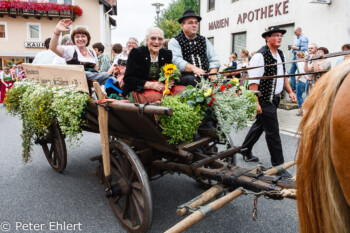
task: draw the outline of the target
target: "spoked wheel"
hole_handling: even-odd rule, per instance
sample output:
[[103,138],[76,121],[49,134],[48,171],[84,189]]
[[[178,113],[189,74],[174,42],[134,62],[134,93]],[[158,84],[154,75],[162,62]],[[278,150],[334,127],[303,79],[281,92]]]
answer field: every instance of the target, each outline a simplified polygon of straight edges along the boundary
[[43,149],[46,158],[53,169],[58,172],[62,172],[65,168],[67,164],[67,152],[66,147],[65,140],[60,128],[59,127],[56,123],[54,123],[48,128],[48,132],[40,141],[40,143]]
[[112,209],[118,220],[127,232],[144,232],[148,230],[152,224],[153,214],[153,204],[151,190],[149,180],[144,168],[140,160],[132,149],[125,143],[118,140],[111,143],[110,147],[111,187],[113,191],[113,195],[108,197]]

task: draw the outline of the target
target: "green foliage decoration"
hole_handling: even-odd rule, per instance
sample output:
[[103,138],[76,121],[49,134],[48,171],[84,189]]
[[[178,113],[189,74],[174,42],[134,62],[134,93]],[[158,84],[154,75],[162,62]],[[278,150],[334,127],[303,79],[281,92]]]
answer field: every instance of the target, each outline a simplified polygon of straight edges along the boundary
[[162,106],[169,107],[173,109],[173,116],[168,116],[160,115],[159,118],[161,125],[163,128],[163,134],[169,136],[168,142],[171,144],[177,144],[181,142],[189,142],[193,140],[193,135],[197,132],[198,128],[202,121],[204,113],[199,107],[191,107],[179,96],[165,96],[162,100]]
[[62,132],[68,139],[71,143],[78,141],[82,134],[82,130],[81,127],[84,123],[82,116],[88,100],[89,98],[88,94],[79,92],[72,87],[60,87],[44,86],[34,81],[24,80],[26,81],[16,82],[14,86],[6,95],[6,108],[11,115],[19,115],[22,120],[22,144],[23,150],[22,154],[23,160],[26,164],[31,158],[31,150],[35,137],[43,137],[47,132],[48,127],[56,121],[60,125]]

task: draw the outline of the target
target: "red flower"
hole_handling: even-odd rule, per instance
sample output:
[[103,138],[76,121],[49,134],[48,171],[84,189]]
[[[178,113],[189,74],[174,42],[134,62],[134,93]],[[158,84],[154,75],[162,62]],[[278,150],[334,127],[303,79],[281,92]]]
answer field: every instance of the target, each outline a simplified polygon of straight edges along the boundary
[[215,83],[213,83],[213,87],[216,87],[218,85]]
[[48,3],[28,2],[17,1],[5,0],[1,0],[0,3],[0,9],[10,9],[23,10],[46,11],[44,12],[53,11],[61,12],[66,11],[70,11],[78,16],[82,16],[82,10],[79,6],[75,6],[63,4],[52,3]]
[[213,94],[212,92],[212,96],[215,96],[214,92]]
[[232,88],[232,84],[228,84],[229,89],[231,86]]
[[220,87],[220,91],[224,91],[226,88],[226,86],[225,85],[221,85]]

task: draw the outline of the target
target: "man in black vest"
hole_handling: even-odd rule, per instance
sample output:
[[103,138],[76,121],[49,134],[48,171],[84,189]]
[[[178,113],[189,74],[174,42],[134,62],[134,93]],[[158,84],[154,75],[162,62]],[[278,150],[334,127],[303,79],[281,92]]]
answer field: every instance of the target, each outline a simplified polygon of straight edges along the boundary
[[[277,115],[277,108],[279,104],[282,90],[283,90],[283,84],[292,101],[295,102],[296,98],[290,86],[287,78],[279,78],[275,79],[249,80],[249,90],[260,91],[261,95],[257,99],[257,115],[255,123],[253,124],[244,141],[242,147],[242,154],[245,161],[249,162],[252,161],[259,161],[258,157],[254,156],[252,153],[252,149],[254,145],[258,140],[264,131],[266,135],[266,140],[271,157],[271,162],[273,166],[276,166],[284,163],[284,159],[279,131],[279,127]],[[269,29],[261,35],[266,40],[266,45],[261,48],[252,58],[249,65],[251,67],[275,64],[279,64],[274,66],[268,66],[250,70],[249,75],[250,78],[255,77],[279,75],[284,75],[286,71],[285,65],[280,64],[286,60],[282,51],[278,49],[281,45],[283,34],[285,34],[286,30],[281,29],[277,26],[267,28]],[[284,171],[279,174],[283,176],[291,176],[288,172]]]
[[[169,41],[168,48],[173,52],[173,62],[183,74],[179,83],[179,85],[189,85],[196,86],[196,77],[200,76],[208,72],[214,73],[218,71],[220,64],[219,58],[214,50],[213,45],[204,37],[198,34],[198,27],[201,17],[196,15],[193,10],[186,10],[178,21],[181,25],[182,31]],[[215,76],[210,77],[210,79],[215,79]]]

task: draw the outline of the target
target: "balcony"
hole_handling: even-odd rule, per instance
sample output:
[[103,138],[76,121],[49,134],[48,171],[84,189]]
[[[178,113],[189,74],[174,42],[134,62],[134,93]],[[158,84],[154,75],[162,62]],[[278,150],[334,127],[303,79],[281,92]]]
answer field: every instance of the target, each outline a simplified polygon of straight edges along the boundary
[[82,9],[78,6],[60,4],[52,3],[42,3],[32,2],[12,1],[6,0],[4,1],[0,1],[0,17],[3,17],[5,15],[15,18],[18,16],[25,18],[34,17],[38,19],[45,17],[51,20],[54,18],[60,18],[58,19],[68,18],[74,21],[76,17],[82,15]]

